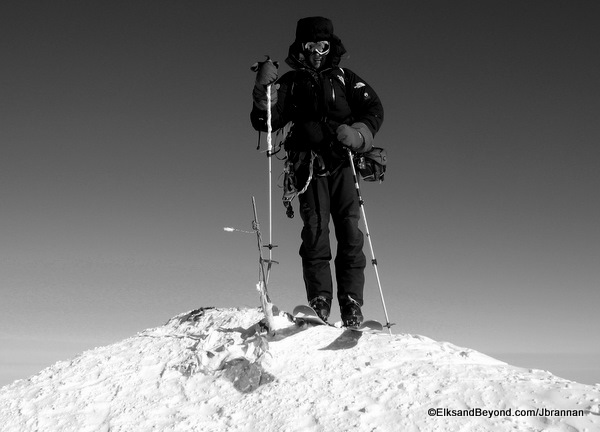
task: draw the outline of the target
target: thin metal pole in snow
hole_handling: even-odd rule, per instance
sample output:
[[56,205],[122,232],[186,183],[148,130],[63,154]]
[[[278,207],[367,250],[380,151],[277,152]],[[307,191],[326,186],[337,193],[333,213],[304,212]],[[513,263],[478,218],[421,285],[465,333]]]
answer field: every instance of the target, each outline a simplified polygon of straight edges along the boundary
[[273,316],[273,305],[271,302],[268,292],[267,273],[271,265],[271,261],[267,261],[267,271],[265,271],[265,260],[263,259],[262,248],[262,239],[254,195],[252,199],[253,212],[254,216],[253,225],[253,229],[257,236],[257,242],[259,253],[259,281],[257,285],[257,288],[260,294],[261,305],[267,321],[267,326],[270,333],[274,333],[275,330]]
[[390,335],[392,334],[391,329],[392,324],[390,322],[386,306],[382,288],[378,270],[377,261],[375,257],[373,246],[364,207],[364,202],[361,195],[356,169],[354,165],[352,150],[348,149],[348,153],[353,175],[362,215],[365,227],[366,234],[370,248],[372,263],[374,268],[379,291],[386,320],[386,324],[385,327],[387,327]]

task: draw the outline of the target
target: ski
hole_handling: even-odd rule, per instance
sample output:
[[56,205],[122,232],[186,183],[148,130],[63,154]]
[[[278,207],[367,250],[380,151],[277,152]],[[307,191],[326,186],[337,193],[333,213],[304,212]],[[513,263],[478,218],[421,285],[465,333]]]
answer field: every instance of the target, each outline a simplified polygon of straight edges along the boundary
[[306,323],[316,325],[328,325],[328,323],[321,319],[313,308],[307,305],[299,305],[294,308],[292,315],[296,323],[300,323],[301,324]]
[[[302,325],[300,324],[306,323],[316,325],[330,325],[330,324],[321,319],[313,308],[307,305],[299,305],[294,308],[292,315],[296,323]],[[349,330],[360,332],[379,332],[383,330],[384,326],[377,320],[367,320],[362,322],[359,326],[353,327],[343,327]]]
[[379,321],[373,320],[367,320],[362,322],[359,326],[355,327],[345,327],[348,329],[353,331],[364,332],[378,332],[383,331],[383,326]]

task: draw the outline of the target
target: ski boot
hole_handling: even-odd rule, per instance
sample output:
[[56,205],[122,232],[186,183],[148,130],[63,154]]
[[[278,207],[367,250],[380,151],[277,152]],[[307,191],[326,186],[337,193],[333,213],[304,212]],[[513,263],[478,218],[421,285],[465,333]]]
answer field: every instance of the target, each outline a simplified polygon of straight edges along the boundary
[[320,296],[310,300],[309,305],[314,309],[317,314],[322,320],[326,322],[330,314],[331,300],[327,299],[322,296]]
[[341,316],[344,327],[354,328],[358,327],[362,323],[364,318],[361,309],[360,304],[355,300],[349,297],[349,302],[341,307]]

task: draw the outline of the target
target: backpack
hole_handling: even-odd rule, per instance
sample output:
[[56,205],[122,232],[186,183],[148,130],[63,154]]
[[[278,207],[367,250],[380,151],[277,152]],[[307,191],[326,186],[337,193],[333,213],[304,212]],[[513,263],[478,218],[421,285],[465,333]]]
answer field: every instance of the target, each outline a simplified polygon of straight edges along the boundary
[[354,163],[356,168],[359,172],[363,180],[371,182],[372,181],[377,181],[381,183],[384,179],[387,162],[387,153],[385,149],[378,147],[373,147],[369,152],[356,154],[354,157]]

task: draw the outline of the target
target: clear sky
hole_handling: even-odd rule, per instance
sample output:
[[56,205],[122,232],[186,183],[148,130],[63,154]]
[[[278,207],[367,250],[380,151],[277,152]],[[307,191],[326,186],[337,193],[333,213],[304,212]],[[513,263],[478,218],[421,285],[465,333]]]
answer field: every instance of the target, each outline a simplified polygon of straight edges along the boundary
[[[258,253],[253,235],[224,232],[223,226],[251,230],[251,196],[256,196],[263,230],[268,226],[266,156],[256,151],[257,137],[249,122],[253,76],[249,66],[267,54],[283,63],[299,18],[315,15],[330,17],[350,56],[341,62],[375,87],[386,109],[386,119],[375,141],[389,151],[389,169],[384,184],[363,184],[363,195],[386,300],[395,332],[415,333],[469,347],[521,366],[540,368],[585,383],[599,382],[600,274],[600,64],[599,3],[594,1],[381,1],[369,5],[360,1],[247,2],[155,1],[4,1],[0,5],[0,207],[0,385],[25,377],[58,360],[65,360],[87,349],[116,342],[146,328],[160,325],[176,314],[202,306],[257,307]],[[274,302],[287,311],[305,300],[298,252],[301,219],[286,219],[279,188],[273,190],[274,258],[281,262],[271,273],[270,292]],[[372,268],[368,267],[365,312],[368,318],[384,319]],[[283,165],[274,161],[274,183]]]

